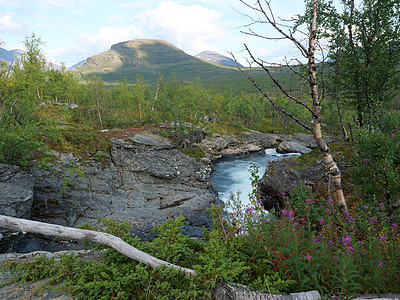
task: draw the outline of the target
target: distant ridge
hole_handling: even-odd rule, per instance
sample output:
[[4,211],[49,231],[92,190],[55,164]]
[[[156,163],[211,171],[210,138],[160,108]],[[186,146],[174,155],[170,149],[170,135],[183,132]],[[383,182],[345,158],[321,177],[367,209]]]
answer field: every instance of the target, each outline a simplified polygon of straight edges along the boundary
[[17,59],[24,51],[19,49],[9,50],[3,49],[5,48],[0,48],[0,59],[3,60],[9,64],[13,61]]
[[178,63],[196,60],[195,58],[187,54],[170,43],[162,40],[148,39],[136,39],[115,44],[107,51],[101,53],[87,58],[87,60],[82,65],[77,67],[80,71],[91,71],[110,70],[120,66],[127,66],[136,67],[165,64],[170,63]]
[[73,69],[82,65],[87,61],[85,60],[87,59],[83,60],[75,64],[67,69],[68,71],[73,70]]
[[[234,59],[231,58],[223,55],[216,52],[210,51],[205,51],[195,55],[195,57],[203,60],[227,66],[231,66],[236,67],[237,65]],[[240,64],[239,62],[239,66],[242,67],[244,67]]]

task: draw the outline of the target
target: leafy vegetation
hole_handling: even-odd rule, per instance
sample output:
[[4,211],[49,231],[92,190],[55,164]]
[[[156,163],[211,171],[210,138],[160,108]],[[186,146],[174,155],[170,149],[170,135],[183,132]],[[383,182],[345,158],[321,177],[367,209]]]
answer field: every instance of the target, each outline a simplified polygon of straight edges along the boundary
[[[98,227],[118,236],[143,251],[181,266],[196,269],[198,277],[185,276],[176,270],[162,267],[157,270],[130,260],[112,249],[107,249],[103,257],[96,260],[85,260],[67,255],[58,260],[40,258],[32,262],[1,262],[1,269],[15,272],[15,281],[22,282],[46,278],[43,288],[53,287],[82,299],[177,299],[182,298],[205,299],[212,297],[212,290],[218,282],[236,282],[260,291],[271,293],[286,293],[317,289],[323,294],[348,298],[360,293],[400,293],[400,259],[399,210],[400,138],[399,111],[396,105],[398,57],[393,54],[389,77],[383,89],[378,91],[375,84],[367,87],[365,83],[379,82],[384,74],[374,74],[387,67],[387,60],[380,60],[375,64],[364,65],[370,57],[377,59],[393,49],[379,43],[358,49],[356,53],[348,50],[350,40],[342,45],[346,51],[337,73],[333,67],[329,83],[347,91],[341,97],[344,123],[351,124],[352,142],[335,145],[350,161],[350,168],[343,173],[344,188],[348,203],[348,211],[340,211],[324,188],[313,190],[303,182],[294,182],[290,193],[282,196],[286,205],[280,213],[281,218],[272,218],[262,207],[257,188],[258,176],[256,167],[250,170],[254,189],[250,196],[253,205],[244,208],[232,194],[229,215],[220,207],[212,207],[213,227],[204,231],[203,241],[195,241],[182,234],[183,218],[168,221],[156,230],[157,237],[151,242],[144,242],[129,235],[129,226],[105,220]],[[208,65],[196,60],[177,63],[163,62],[162,67],[153,65],[152,58],[144,57],[136,65],[147,64],[145,73],[123,65],[116,65],[111,69],[99,71],[88,70],[79,81],[68,72],[49,69],[41,51],[42,41],[33,34],[24,41],[27,51],[12,68],[4,64],[0,65],[0,162],[28,167],[38,159],[46,157],[48,150],[71,151],[85,158],[99,156],[99,151],[107,151],[107,139],[101,130],[151,126],[154,131],[175,140],[183,152],[200,160],[204,154],[199,148],[182,148],[198,129],[228,134],[245,129],[255,129],[267,132],[291,132],[301,130],[290,119],[277,113],[270,103],[247,86],[235,70]],[[324,118],[323,131],[327,134],[338,134],[341,129],[337,103],[328,98],[323,104]],[[274,88],[268,91],[276,103],[286,111],[307,120],[307,109],[294,105]],[[332,26],[353,24],[368,16],[373,1],[364,0],[365,10],[358,12],[354,19],[349,19],[348,10],[341,16],[326,19]],[[378,1],[387,17],[371,15],[367,22],[390,23],[389,1]],[[289,75],[274,67],[275,76],[282,84],[291,87],[302,87]],[[298,159],[305,166],[320,156],[313,152]],[[257,69],[254,74],[267,89],[271,84]],[[367,126],[361,126],[360,116],[368,114]],[[363,30],[357,38],[355,45],[363,45]],[[340,48],[337,39],[331,40],[334,51]],[[80,174],[78,169],[71,168],[71,175]],[[66,178],[65,187],[74,184]],[[195,78],[199,71],[203,77]],[[362,53],[367,48],[373,52]],[[358,52],[360,60],[354,59]],[[307,96],[302,101],[309,103]],[[113,49],[120,52],[127,49]]]

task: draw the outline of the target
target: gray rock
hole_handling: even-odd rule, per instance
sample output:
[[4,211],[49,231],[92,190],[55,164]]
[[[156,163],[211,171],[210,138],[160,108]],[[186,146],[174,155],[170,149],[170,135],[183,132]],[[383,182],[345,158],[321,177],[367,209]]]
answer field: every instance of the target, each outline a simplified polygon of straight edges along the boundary
[[[21,171],[19,167],[5,164],[0,164],[0,215],[4,215],[13,217],[29,219],[30,218],[33,201],[33,188],[34,182],[32,176]],[[4,229],[0,229],[0,234],[4,237],[1,239],[3,243],[8,240],[8,236],[14,232],[12,231]]]
[[302,169],[296,168],[296,159],[284,159],[282,160],[268,161],[266,165],[266,170],[264,175],[258,183],[260,187],[261,198],[265,209],[270,210],[275,209],[278,213],[284,205],[283,194],[287,195],[292,188],[295,181],[303,180],[312,185],[316,185],[319,181],[324,179],[325,172],[325,165],[323,161],[317,161],[308,168],[306,169]]
[[224,157],[248,154],[249,153],[262,151],[268,148],[273,148],[278,145],[278,141],[275,135],[253,131],[249,131],[237,136],[231,136],[215,134],[211,137],[207,137],[196,145],[204,150],[208,159],[215,160]]
[[[106,164],[94,161],[80,161],[75,157],[65,154],[57,154],[59,161],[51,166],[50,170],[35,168],[30,171],[35,178],[35,200],[31,218],[35,220],[68,226],[75,226],[87,222],[94,224],[100,218],[106,218],[119,221],[125,221],[131,225],[132,233],[143,237],[150,232],[152,228],[164,222],[168,219],[182,215],[186,218],[188,231],[198,235],[198,229],[211,224],[210,216],[204,215],[204,211],[217,201],[217,197],[210,189],[211,185],[210,180],[211,166],[197,161],[177,151],[168,140],[141,134],[137,134],[129,139],[113,139],[111,153]],[[79,167],[85,174],[81,177],[72,171]]]
[[285,142],[281,142],[276,149],[277,152],[280,153],[298,153],[303,154],[308,153],[312,151],[313,150],[307,147],[307,146],[300,142],[294,141],[283,141]]

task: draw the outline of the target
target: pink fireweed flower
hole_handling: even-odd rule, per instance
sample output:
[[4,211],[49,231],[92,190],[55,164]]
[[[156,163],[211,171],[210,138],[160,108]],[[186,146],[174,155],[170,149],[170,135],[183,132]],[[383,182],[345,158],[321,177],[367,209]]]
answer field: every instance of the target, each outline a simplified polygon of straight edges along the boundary
[[358,241],[356,242],[358,245],[362,245],[364,243],[362,241]]
[[356,219],[354,217],[350,216],[349,217],[347,220],[353,223],[355,223]]
[[313,242],[317,242],[319,240],[314,236],[312,236],[311,239]]
[[351,245],[351,238],[349,235],[346,237],[342,237],[342,244],[345,245]]
[[320,226],[321,225],[325,224],[325,220],[324,219],[320,219],[319,222]]
[[328,245],[334,245],[335,243],[333,241],[329,240],[328,243]]
[[328,204],[332,204],[333,202],[333,200],[331,199],[329,199],[327,200]]
[[373,217],[369,217],[368,219],[371,225],[372,224],[376,224],[377,222],[377,220]]
[[384,207],[385,204],[382,202],[378,205],[382,206],[380,207]]
[[305,259],[309,261],[310,262],[312,258],[312,256],[307,254],[304,258]]
[[366,210],[368,209],[368,206],[367,207],[366,205],[362,207]]
[[310,204],[312,200],[311,199],[307,199],[304,201],[308,204]]
[[349,246],[346,248],[347,253],[348,252],[354,253],[355,251],[355,249],[353,247]]
[[378,239],[383,242],[385,241],[385,237],[381,236],[380,235]]
[[378,267],[382,267],[380,268],[384,267],[384,264],[382,262],[378,261]]

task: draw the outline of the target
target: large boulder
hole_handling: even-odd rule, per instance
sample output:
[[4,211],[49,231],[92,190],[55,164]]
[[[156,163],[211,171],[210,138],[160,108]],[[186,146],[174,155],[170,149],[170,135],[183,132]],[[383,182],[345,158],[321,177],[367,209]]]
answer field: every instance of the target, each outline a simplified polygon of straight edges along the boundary
[[277,146],[276,151],[279,153],[298,153],[303,154],[308,153],[312,151],[313,150],[309,148],[304,144],[300,142],[296,141],[283,141]]
[[125,221],[129,223],[134,234],[144,237],[156,226],[171,218],[183,215],[187,221],[186,227],[192,235],[201,235],[201,227],[210,225],[211,221],[208,215],[203,212],[217,201],[217,197],[210,189],[210,178],[211,168],[177,151],[169,141],[155,136],[138,134],[126,139],[112,139],[111,154],[103,153],[103,161],[80,161],[71,155],[65,155],[57,154],[60,160],[48,170],[36,168],[32,170],[35,180],[35,197],[32,219],[68,226],[75,226],[87,222],[94,224],[101,218],[106,218],[118,221]]
[[0,214],[20,218],[28,218],[30,217],[33,199],[33,188],[34,182],[32,176],[21,171],[19,167],[5,164],[0,164]]
[[[33,201],[33,190],[34,182],[32,176],[21,171],[19,167],[5,164],[0,164],[0,215],[4,215],[14,217],[28,219],[30,218]],[[16,232],[6,229],[0,228],[0,236],[1,244],[7,244],[11,235],[12,235]]]
[[258,183],[260,188],[261,198],[265,209],[269,211],[273,209],[278,213],[284,206],[284,202],[283,195],[287,195],[292,188],[294,183],[302,180],[314,187],[321,180],[323,180],[326,170],[324,162],[320,160],[315,162],[307,168],[297,168],[297,160],[292,158],[293,159],[286,159],[270,161],[267,161],[265,173],[261,180]]
[[239,135],[233,136],[215,134],[211,137],[207,137],[197,144],[197,146],[203,149],[208,159],[215,160],[224,157],[248,154],[249,153],[262,151],[268,148],[274,148],[278,145],[280,141],[278,136],[270,134],[258,132],[259,131],[248,131]]

